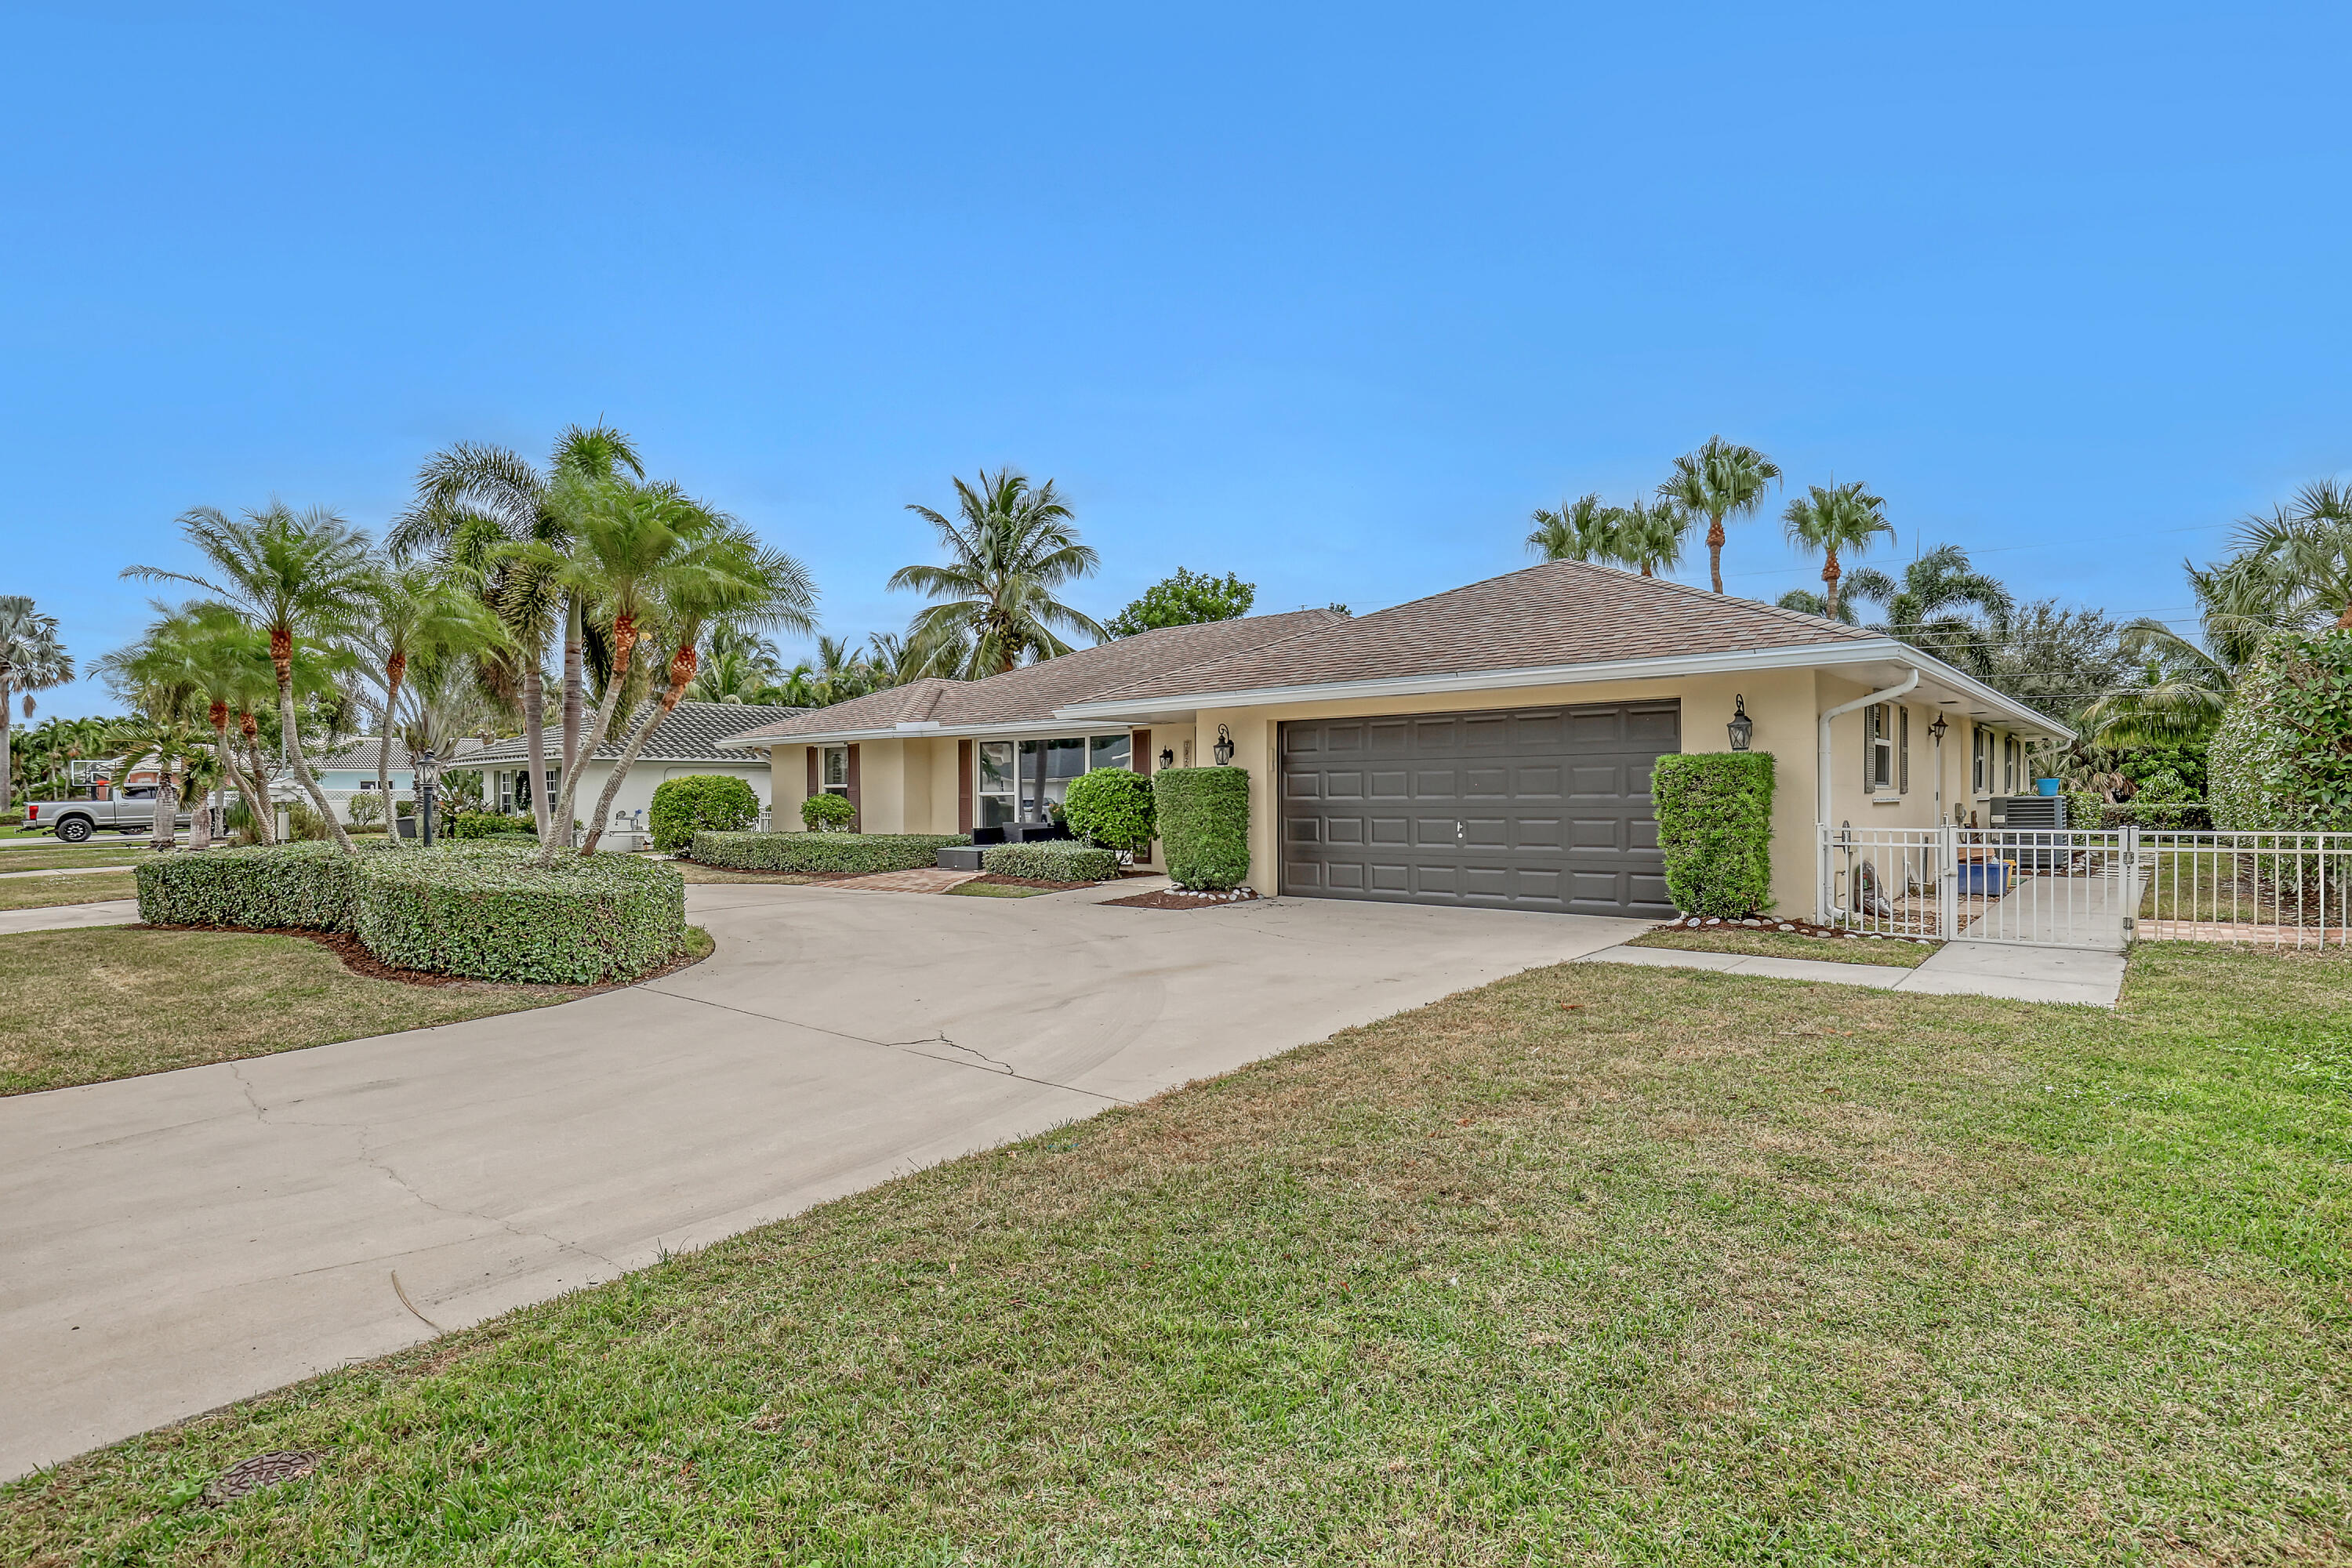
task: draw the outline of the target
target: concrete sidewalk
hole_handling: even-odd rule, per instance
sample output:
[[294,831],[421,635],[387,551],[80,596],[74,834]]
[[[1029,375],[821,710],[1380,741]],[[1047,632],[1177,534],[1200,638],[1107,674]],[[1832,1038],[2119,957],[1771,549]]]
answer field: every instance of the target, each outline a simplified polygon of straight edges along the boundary
[[0,911],[0,936],[28,931],[134,923],[139,918],[136,899],[95,901],[88,903],[43,906],[10,911]]
[[425,1338],[578,1287],[932,1163],[1037,1132],[1509,974],[1621,943],[1646,921],[1283,899],[1182,911],[1091,907],[1118,889],[1016,899],[849,894],[812,885],[691,885],[688,915],[717,938],[710,960],[661,980],[541,1010],[0,1100],[0,1477]]
[[1948,942],[1916,968],[1620,945],[1586,955],[1583,962],[1694,968],[1937,994],[1973,994],[2033,1002],[2115,1006],[2126,965],[2123,953],[2084,949],[1960,942]]

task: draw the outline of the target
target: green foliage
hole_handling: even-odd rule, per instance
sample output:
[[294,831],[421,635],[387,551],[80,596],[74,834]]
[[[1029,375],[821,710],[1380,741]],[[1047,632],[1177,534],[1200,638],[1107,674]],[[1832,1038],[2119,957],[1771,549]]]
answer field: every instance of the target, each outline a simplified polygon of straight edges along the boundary
[[1244,769],[1230,766],[1164,769],[1150,778],[1160,837],[1164,846],[1171,877],[1179,889],[1220,891],[1240,887],[1249,872],[1249,773]]
[[344,931],[351,930],[355,867],[362,855],[373,858],[381,846],[349,856],[325,843],[313,841],[289,845],[223,849],[159,857],[136,868],[141,920],[155,925],[200,925]]
[[383,816],[382,802],[372,793],[360,793],[350,797],[345,809],[346,821],[353,826],[364,826],[381,823]]
[[850,832],[856,816],[856,810],[845,795],[821,794],[809,797],[802,803],[800,813],[805,829],[812,834],[835,831]]
[[685,847],[697,831],[738,831],[753,826],[760,811],[757,796],[746,780],[731,775],[691,775],[665,781],[655,791],[648,815],[654,848],[671,853]]
[[989,847],[982,854],[982,869],[992,875],[1037,880],[1071,882],[1111,880],[1120,876],[1120,862],[1111,848],[1068,840],[1043,840]]
[[919,868],[934,866],[938,848],[970,845],[968,835],[878,835],[813,832],[796,833],[724,833],[697,832],[692,840],[691,859],[722,868],[810,873],[835,872],[869,873]]
[[1230,572],[1222,579],[1180,567],[1174,574],[1152,585],[1105,626],[1113,637],[1124,637],[1152,629],[1219,621],[1246,615],[1254,604],[1255,588]]
[[1068,787],[1065,814],[1071,828],[1097,845],[1133,855],[1143,852],[1156,835],[1154,799],[1150,782],[1129,769],[1102,767],[1078,777]]
[[330,837],[327,822],[310,805],[297,801],[288,805],[288,837],[293,841],[307,842],[325,840]]
[[527,816],[486,812],[468,812],[461,811],[449,819],[446,837],[458,841],[478,840],[513,836],[536,839],[534,821]]
[[2317,635],[2282,634],[2265,647],[2239,684],[2210,743],[2209,795],[2216,826],[2225,830],[2352,831],[2352,631],[2332,629]]
[[1652,789],[1667,885],[1677,909],[1686,913],[1740,919],[1771,909],[1771,808],[1775,784],[1775,760],[1766,752],[1675,754],[1657,760]]
[[387,964],[480,979],[525,983],[585,984],[628,980],[672,960],[685,945],[684,882],[676,869],[666,864],[618,855],[561,856],[550,866],[536,866],[530,849],[499,845],[358,857],[352,928],[361,943]]
[[0,811],[0,827],[17,827],[22,826],[25,820],[25,813],[21,810]]

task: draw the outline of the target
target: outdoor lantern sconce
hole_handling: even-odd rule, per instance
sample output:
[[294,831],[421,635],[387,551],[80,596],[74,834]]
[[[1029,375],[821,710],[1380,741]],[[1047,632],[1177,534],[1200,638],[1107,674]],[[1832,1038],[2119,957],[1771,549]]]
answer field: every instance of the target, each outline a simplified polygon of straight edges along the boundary
[[1941,743],[1948,727],[1946,717],[1939,711],[1933,723],[1927,727],[1931,738],[1937,745]]
[[1225,766],[1230,764],[1235,751],[1235,747],[1227,726],[1220,724],[1218,731],[1218,738],[1213,748],[1213,754],[1218,766]]
[[1175,762],[1175,755],[1172,750],[1164,748],[1159,754],[1159,763],[1163,770],[1172,767]]
[[1754,726],[1744,707],[1744,694],[1735,694],[1735,714],[1727,725],[1731,751],[1738,752],[1747,752],[1750,748]]

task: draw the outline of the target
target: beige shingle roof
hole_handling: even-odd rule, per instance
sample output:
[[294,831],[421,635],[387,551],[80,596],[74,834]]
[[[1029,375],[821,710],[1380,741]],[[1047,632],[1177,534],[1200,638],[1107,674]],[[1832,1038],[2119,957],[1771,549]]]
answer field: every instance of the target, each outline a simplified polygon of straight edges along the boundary
[[751,744],[804,736],[875,731],[903,723],[929,721],[947,729],[1050,721],[1057,708],[1096,697],[1107,690],[1345,622],[1345,617],[1323,608],[1150,630],[977,681],[919,680],[735,734],[727,744]]
[[1096,700],[1108,701],[1261,689],[1313,684],[1783,648],[1814,644],[1880,640],[1880,634],[1685,584],[1580,563],[1556,561],[1306,632],[1298,636],[1104,689]]

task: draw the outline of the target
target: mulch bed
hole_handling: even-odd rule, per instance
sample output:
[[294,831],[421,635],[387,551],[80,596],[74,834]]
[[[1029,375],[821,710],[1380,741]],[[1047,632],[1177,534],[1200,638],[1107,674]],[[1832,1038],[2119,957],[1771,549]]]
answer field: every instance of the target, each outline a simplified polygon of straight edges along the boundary
[[1234,904],[1255,900],[1259,897],[1254,890],[1241,889],[1222,893],[1189,893],[1168,889],[1158,890],[1105,901],[1098,907],[1118,907],[1184,910],[1229,907]]
[[710,954],[683,954],[667,964],[626,981],[582,985],[547,983],[496,982],[392,966],[382,962],[350,933],[287,929],[246,928],[217,925],[165,925],[137,921],[121,929],[156,931],[287,936],[310,941],[334,953],[347,971],[362,976],[426,987],[524,985],[532,990],[584,996],[665,977],[703,961]]
[[[1664,922],[1654,928],[1658,932],[1728,931],[1747,931],[1795,934],[1822,939],[1867,941],[1872,933],[1819,925],[1802,919],[1759,918],[1754,921],[1684,919]],[[1890,931],[1879,933],[1885,941],[1915,941],[1925,933]]]
[[701,871],[716,873],[724,878],[737,878],[751,882],[772,881],[778,878],[789,877],[810,881],[842,880],[880,873],[839,871],[795,871],[759,870],[717,866],[688,860],[681,857],[682,863],[694,865]]
[[1089,881],[1057,881],[1014,878],[990,873],[984,873],[961,885],[970,886],[974,884],[1025,888],[1047,891],[1062,891],[1091,887],[1098,885]]

